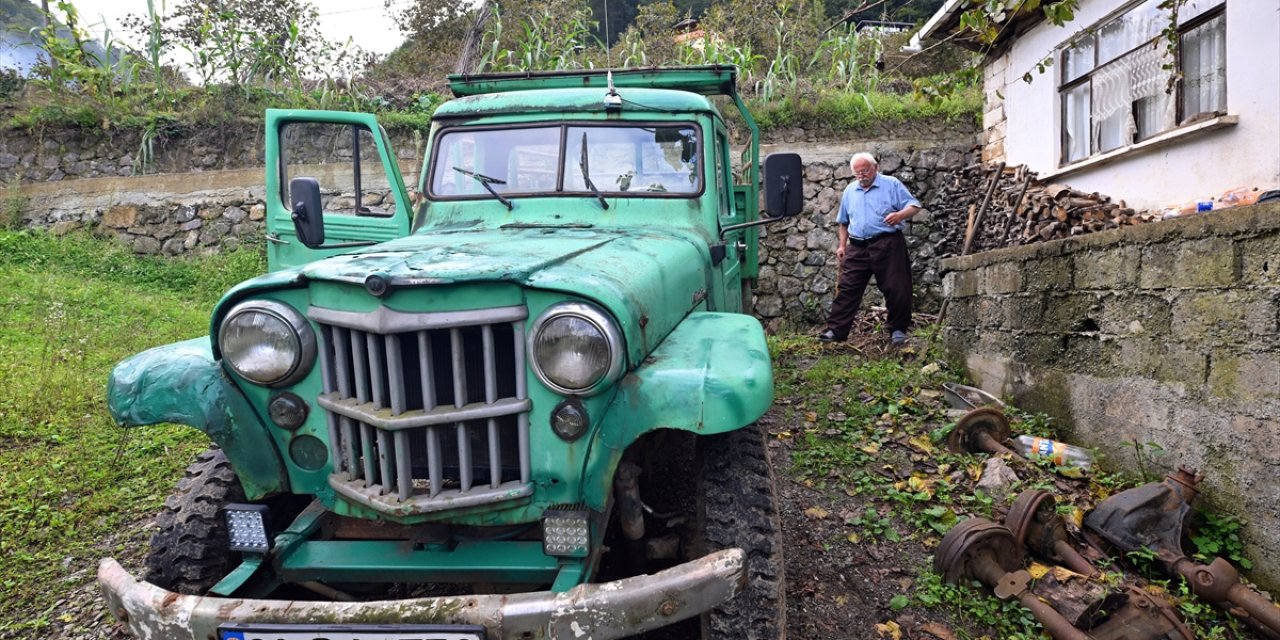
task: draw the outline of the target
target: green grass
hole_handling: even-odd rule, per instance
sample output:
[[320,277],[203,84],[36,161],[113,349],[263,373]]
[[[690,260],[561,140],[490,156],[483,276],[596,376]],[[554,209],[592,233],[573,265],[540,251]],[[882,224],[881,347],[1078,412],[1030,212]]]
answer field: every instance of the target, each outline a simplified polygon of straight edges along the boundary
[[187,427],[163,426],[125,430],[112,423],[104,403],[106,378],[114,363],[145,348],[205,334],[211,307],[227,287],[266,269],[261,255],[253,250],[198,260],[143,259],[114,244],[84,236],[59,238],[43,233],[0,231],[0,428],[0,591],[0,631],[38,632],[56,613],[54,606],[69,588],[90,581],[102,555],[134,553],[134,549],[118,548],[112,537],[125,527],[154,513],[194,454],[206,446],[205,436]]
[[748,99],[747,104],[762,131],[797,126],[813,126],[817,124],[835,131],[862,131],[877,126],[912,121],[932,120],[977,122],[981,115],[982,99],[980,91],[975,86],[933,102],[918,96],[875,91],[859,92],[824,91],[815,99],[787,96],[768,102],[758,99]]

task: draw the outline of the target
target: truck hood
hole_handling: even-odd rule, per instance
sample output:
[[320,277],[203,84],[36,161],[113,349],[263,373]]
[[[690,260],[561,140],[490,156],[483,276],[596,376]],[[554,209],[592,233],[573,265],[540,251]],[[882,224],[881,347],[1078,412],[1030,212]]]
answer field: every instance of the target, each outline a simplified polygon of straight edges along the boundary
[[632,363],[636,363],[665,337],[682,318],[706,298],[710,285],[710,261],[705,239],[683,230],[623,229],[597,230],[580,228],[540,227],[535,228],[466,230],[424,233],[384,243],[367,253],[340,255],[301,268],[301,275],[308,280],[336,281],[364,285],[368,277],[376,274],[392,287],[434,286],[473,282],[505,282],[545,290],[552,290],[590,299],[614,314],[626,338]]

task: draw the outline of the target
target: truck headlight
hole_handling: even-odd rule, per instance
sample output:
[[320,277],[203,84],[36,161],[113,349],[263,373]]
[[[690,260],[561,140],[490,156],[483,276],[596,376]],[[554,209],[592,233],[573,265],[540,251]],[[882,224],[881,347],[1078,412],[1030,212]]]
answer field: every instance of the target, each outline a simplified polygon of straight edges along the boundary
[[296,310],[285,304],[268,300],[257,300],[240,303],[230,311],[219,328],[219,345],[224,361],[240,376],[255,383],[270,386],[286,386],[304,377],[311,369],[317,353],[315,334],[306,319]]
[[576,302],[566,302],[549,307],[535,320],[529,339],[530,358],[535,373],[544,384],[560,393],[571,395],[591,395],[616,378],[622,367],[623,349],[621,333],[608,314],[593,305]]

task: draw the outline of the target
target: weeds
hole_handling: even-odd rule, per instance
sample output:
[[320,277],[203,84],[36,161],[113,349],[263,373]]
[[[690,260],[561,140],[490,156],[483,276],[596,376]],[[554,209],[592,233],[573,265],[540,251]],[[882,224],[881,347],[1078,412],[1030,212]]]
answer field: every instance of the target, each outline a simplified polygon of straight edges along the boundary
[[190,458],[208,442],[190,427],[150,426],[137,438],[112,423],[103,404],[104,382],[111,367],[122,358],[150,347],[207,333],[209,310],[228,286],[265,270],[260,253],[245,251],[197,260],[138,259],[125,248],[83,235],[56,237],[46,233],[0,231],[0,348],[0,479],[0,582],[7,597],[0,604],[0,635],[11,632],[24,637],[40,637],[60,612],[67,588],[49,585],[80,585],[92,579],[91,568],[104,554],[136,554],[132,547],[115,549],[115,538],[153,514]]
[[6,186],[3,203],[0,207],[0,231],[11,231],[19,229],[23,226],[23,214],[29,199],[22,191],[18,184],[14,182]]

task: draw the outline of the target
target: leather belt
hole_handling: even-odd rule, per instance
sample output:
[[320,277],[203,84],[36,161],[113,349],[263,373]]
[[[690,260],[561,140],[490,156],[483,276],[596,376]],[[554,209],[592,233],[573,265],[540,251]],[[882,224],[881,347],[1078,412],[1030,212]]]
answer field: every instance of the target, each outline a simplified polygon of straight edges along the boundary
[[854,246],[861,247],[866,247],[883,238],[901,233],[900,231],[894,231],[874,235],[867,238],[857,238],[853,236],[848,236],[848,243]]

